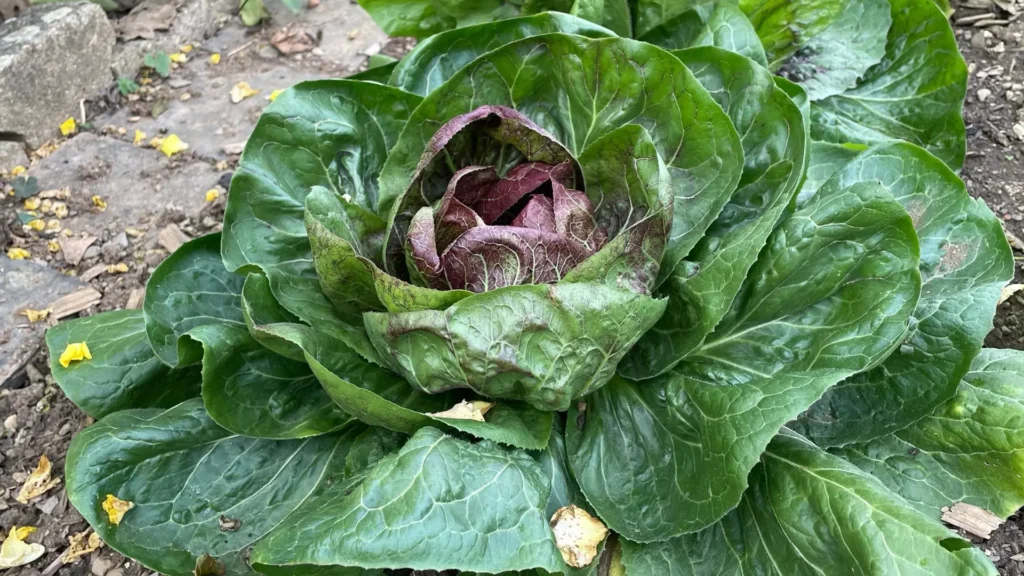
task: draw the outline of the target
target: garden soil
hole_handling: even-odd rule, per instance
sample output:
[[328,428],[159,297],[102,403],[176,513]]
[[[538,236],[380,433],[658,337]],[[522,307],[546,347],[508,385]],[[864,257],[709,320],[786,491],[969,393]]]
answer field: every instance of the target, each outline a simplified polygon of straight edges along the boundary
[[[154,76],[143,92],[129,100],[115,91],[82,105],[88,119],[78,134],[43,148],[29,170],[43,190],[64,190],[68,213],[61,221],[79,244],[78,262],[69,262],[62,251],[50,252],[48,242],[58,236],[25,232],[17,216],[20,204],[9,198],[0,199],[0,246],[21,245],[55,272],[74,275],[101,294],[98,301],[79,315],[139,305],[144,282],[163,258],[182,240],[218,230],[230,179],[241,146],[273,91],[302,80],[347,75],[365,68],[368,55],[384,52],[399,57],[412,46],[405,38],[388,40],[350,0],[314,0],[299,16],[283,12],[275,0],[267,4],[274,18],[262,28],[244,29],[230,17],[212,38],[196,39],[188,61],[177,65],[167,80]],[[42,543],[48,553],[28,566],[9,570],[6,576],[148,576],[154,573],[104,547],[66,566],[59,561],[72,536],[89,528],[69,502],[62,483],[25,506],[14,499],[24,480],[44,454],[53,464],[53,475],[63,480],[66,453],[72,436],[92,422],[66,399],[50,376],[45,348],[39,348],[0,391],[0,528],[5,533],[13,525],[38,527],[28,541]],[[982,198],[1005,223],[1017,262],[1015,282],[1024,283],[1024,182],[1024,21],[1016,21],[1010,4],[975,0],[958,8],[953,20],[969,19],[956,28],[959,44],[971,71],[966,108],[968,155],[962,176],[973,196]],[[1015,515],[987,540],[972,537],[1005,575],[1024,576],[1024,516]],[[1024,291],[1000,305],[987,346],[1024,349]],[[286,25],[309,32],[318,41],[315,48],[286,56],[272,46],[272,35]],[[168,159],[148,145],[151,138],[177,134],[191,148]],[[12,328],[0,323],[0,346],[22,333],[33,333],[26,318]],[[233,104],[228,92],[242,81],[260,92]],[[35,351],[40,342],[36,335],[24,345]],[[106,206],[101,209],[91,197],[98,195]],[[222,57],[217,65],[209,61],[214,52]],[[11,295],[0,295],[0,310]],[[125,264],[128,272],[115,271],[116,264]],[[970,15],[994,15],[971,21]],[[136,143],[136,130],[145,135]]]

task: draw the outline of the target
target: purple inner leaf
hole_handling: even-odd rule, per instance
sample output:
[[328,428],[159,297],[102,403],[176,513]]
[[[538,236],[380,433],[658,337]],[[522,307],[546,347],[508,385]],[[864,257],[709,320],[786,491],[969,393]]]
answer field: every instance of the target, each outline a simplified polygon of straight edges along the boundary
[[529,228],[554,233],[556,233],[556,227],[552,200],[546,196],[540,195],[532,195],[526,205],[512,221],[509,226]]
[[592,253],[598,250],[607,242],[604,232],[598,228],[593,216],[593,209],[589,198],[582,192],[565,188],[560,182],[552,180],[552,189],[553,213],[557,233],[580,244]]
[[561,180],[572,177],[572,167],[568,162],[554,166],[537,162],[528,162],[515,167],[503,178],[487,190],[476,190],[474,197],[459,197],[462,201],[473,208],[488,225],[493,224],[507,211],[514,206],[525,196],[536,191],[543,185],[555,180]]

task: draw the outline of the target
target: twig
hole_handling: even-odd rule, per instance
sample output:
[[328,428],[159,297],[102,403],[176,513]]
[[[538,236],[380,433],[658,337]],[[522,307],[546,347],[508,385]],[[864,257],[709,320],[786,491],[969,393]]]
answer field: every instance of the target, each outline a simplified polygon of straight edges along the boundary
[[963,17],[956,20],[956,26],[962,26],[973,23],[979,21],[991,18],[995,18],[995,14],[991,12],[986,12],[986,13],[968,16]]
[[59,569],[62,565],[62,559],[67,550],[58,555],[46,568],[43,572],[41,576],[53,576]]
[[246,43],[234,49],[227,54],[228,59],[229,58],[244,50],[254,44],[255,40]]
[[1010,20],[1002,19],[986,19],[974,23],[973,27],[977,28],[981,28],[993,26],[1004,26],[1008,24]]
[[87,121],[85,107],[84,102],[85,104],[85,99],[81,99],[79,103],[80,107],[81,123],[86,125]]

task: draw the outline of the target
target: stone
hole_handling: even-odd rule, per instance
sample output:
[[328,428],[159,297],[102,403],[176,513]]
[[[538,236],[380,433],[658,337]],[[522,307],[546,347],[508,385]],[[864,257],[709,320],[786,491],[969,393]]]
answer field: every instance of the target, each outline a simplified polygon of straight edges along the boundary
[[34,149],[61,135],[57,127],[70,116],[79,117],[80,100],[93,97],[108,89],[113,79],[110,71],[115,35],[104,11],[98,5],[88,2],[38,4],[19,17],[0,24],[0,109],[0,133],[14,133]]
[[26,363],[31,360],[42,345],[46,322],[31,323],[19,312],[27,308],[39,310],[47,308],[52,302],[85,286],[80,280],[70,277],[50,268],[28,260],[14,261],[3,258],[0,262],[0,388],[4,388],[16,376],[21,374]]
[[162,32],[153,39],[137,39],[125,42],[120,42],[114,47],[113,68],[118,76],[134,76],[142,65],[145,54],[160,51],[170,53],[177,52],[181,45],[191,42],[199,42],[215,33],[219,22],[223,17],[232,15],[238,4],[237,0],[149,0],[153,4],[173,4],[176,9],[176,14],[168,32]]
[[28,159],[23,144],[15,141],[0,141],[0,171],[8,171],[16,166],[20,165],[24,166],[28,164]]
[[96,554],[91,560],[90,571],[93,576],[104,576],[115,564],[112,560]]
[[109,263],[115,263],[124,259],[126,251],[129,246],[126,233],[121,232],[109,241],[102,245],[101,250],[104,260]]

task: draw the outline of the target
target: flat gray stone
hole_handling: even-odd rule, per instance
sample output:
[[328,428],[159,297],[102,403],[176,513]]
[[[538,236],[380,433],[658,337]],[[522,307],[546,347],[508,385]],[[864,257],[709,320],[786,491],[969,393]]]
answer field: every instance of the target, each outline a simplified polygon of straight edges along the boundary
[[160,51],[170,53],[177,52],[182,45],[189,43],[202,42],[217,32],[219,22],[231,18],[238,5],[236,0],[146,0],[147,3],[156,4],[172,3],[176,8],[176,15],[169,31],[158,33],[154,39],[137,39],[124,42],[118,42],[114,48],[113,67],[117,75],[134,77],[143,63],[145,54]]
[[17,313],[27,308],[39,310],[47,308],[50,303],[85,286],[84,282],[32,261],[12,261],[6,258],[0,258],[0,388],[5,387],[10,380],[22,371],[25,365],[33,359],[42,346],[46,322],[29,323],[26,317]]
[[104,11],[97,5],[88,2],[39,5],[0,25],[0,131],[20,135],[33,149],[59,136],[58,125],[70,116],[78,117],[80,100],[98,95],[108,88],[112,82],[111,67],[115,35]]
[[9,141],[0,141],[0,171],[8,171],[16,166],[23,165],[27,165],[28,159],[24,149],[24,145],[19,142]]

